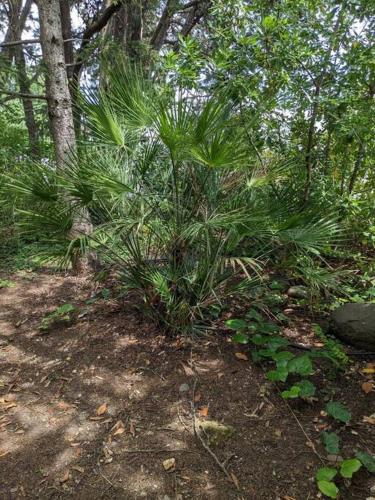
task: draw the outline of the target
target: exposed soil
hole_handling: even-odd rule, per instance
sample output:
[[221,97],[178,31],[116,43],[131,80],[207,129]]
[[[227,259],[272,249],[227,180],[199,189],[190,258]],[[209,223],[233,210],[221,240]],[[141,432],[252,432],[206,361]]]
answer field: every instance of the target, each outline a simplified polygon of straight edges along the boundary
[[[85,302],[93,291],[88,281],[69,276],[38,272],[6,276],[17,285],[0,291],[0,499],[28,498],[33,499],[66,498],[83,499],[207,499],[302,500],[318,498],[314,477],[326,456],[318,434],[328,419],[319,414],[324,407],[324,394],[346,403],[353,414],[352,424],[341,432],[344,458],[352,455],[356,447],[375,453],[375,425],[363,422],[363,416],[375,413],[375,392],[365,394],[361,388],[364,378],[359,369],[363,360],[355,362],[348,372],[329,382],[318,372],[316,384],[324,391],[320,400],[310,404],[300,401],[284,402],[275,387],[267,383],[262,368],[235,356],[239,350],[224,332],[197,340],[167,338],[143,317],[131,301],[121,303],[102,298],[89,305]],[[221,443],[210,448],[232,476],[231,482],[194,433],[192,409],[195,405],[198,421],[212,419],[234,428],[234,434]],[[80,308],[74,324],[61,325],[42,335],[39,329],[40,320],[57,306],[69,302]],[[370,489],[375,483],[375,479],[361,469],[350,486],[341,484],[342,498],[359,500],[371,497]],[[163,461],[175,458],[175,469],[168,472],[164,470]]]

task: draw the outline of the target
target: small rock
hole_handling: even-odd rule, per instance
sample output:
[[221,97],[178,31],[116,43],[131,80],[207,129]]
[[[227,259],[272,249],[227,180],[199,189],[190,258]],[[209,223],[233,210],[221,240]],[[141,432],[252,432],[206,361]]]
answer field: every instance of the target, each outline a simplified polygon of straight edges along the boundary
[[375,493],[375,483],[370,489],[371,494],[372,493]]
[[175,458],[170,458],[163,461],[163,467],[166,472],[172,472],[176,469],[175,468],[176,463]]
[[208,444],[216,446],[221,444],[225,442],[231,438],[235,432],[235,429],[231,426],[218,422],[214,420],[202,420],[198,422],[199,429],[200,428],[208,438]]
[[330,454],[328,455],[327,456],[327,460],[332,463],[335,463],[343,461],[343,459],[340,455]]
[[288,289],[287,294],[290,297],[300,299],[307,298],[308,296],[308,290],[306,287],[300,286],[293,286]]
[[179,390],[180,393],[188,392],[189,390],[189,385],[185,383],[184,383],[180,385]]

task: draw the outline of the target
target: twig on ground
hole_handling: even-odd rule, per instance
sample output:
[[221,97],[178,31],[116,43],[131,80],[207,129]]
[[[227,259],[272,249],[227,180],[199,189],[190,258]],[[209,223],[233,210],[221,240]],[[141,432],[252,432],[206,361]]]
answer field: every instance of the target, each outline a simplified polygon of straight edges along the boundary
[[315,445],[311,439],[306,432],[302,424],[293,410],[287,401],[281,396],[281,392],[278,386],[275,384],[276,389],[280,397],[297,423],[308,442],[312,450],[319,459],[323,465],[325,464],[325,460],[324,459],[319,453],[316,449]]
[[197,428],[196,422],[195,407],[194,401],[195,397],[195,390],[197,381],[195,378],[193,389],[192,400],[191,404],[192,412],[193,428],[194,434],[197,438],[203,447],[209,454],[214,460],[219,467],[232,484],[234,483],[233,479],[226,468],[224,464],[219,459],[206,442],[205,442]]
[[136,449],[132,450],[121,450],[122,453],[135,453],[133,454],[140,453],[174,453],[178,452],[189,453],[196,453],[195,451],[186,449]]

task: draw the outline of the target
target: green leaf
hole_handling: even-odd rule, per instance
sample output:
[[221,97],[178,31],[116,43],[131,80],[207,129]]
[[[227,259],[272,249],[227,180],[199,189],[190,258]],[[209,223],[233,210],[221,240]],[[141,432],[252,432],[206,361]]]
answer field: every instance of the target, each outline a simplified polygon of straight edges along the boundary
[[353,474],[359,470],[361,468],[362,464],[357,458],[352,458],[354,459],[349,459],[345,460],[341,463],[340,472],[341,476],[345,478],[352,478]]
[[274,29],[277,25],[277,20],[274,16],[270,15],[263,18],[262,23],[262,25],[265,29],[270,30]]
[[296,373],[302,375],[309,375],[313,372],[313,368],[311,360],[309,356],[308,355],[304,355],[295,358],[291,360],[288,364],[288,370],[292,373]]
[[340,450],[339,443],[340,441],[339,437],[336,433],[332,432],[331,433],[327,432],[323,432],[322,435],[322,440],[326,450],[329,454],[335,455],[339,454]]
[[327,413],[335,419],[339,421],[344,423],[348,423],[349,422],[351,418],[351,414],[347,408],[346,407],[346,406],[339,402],[331,402],[327,403],[326,408]]
[[75,309],[75,308],[72,304],[68,303],[67,303],[57,308],[56,312],[59,314],[63,314],[74,311]]
[[308,398],[306,397],[311,397],[315,394],[316,390],[316,388],[314,384],[308,380],[301,380],[296,384],[300,389],[300,396],[303,397]]
[[321,492],[325,495],[329,497],[329,498],[336,499],[339,492],[339,491],[335,483],[328,481],[322,480],[324,481],[318,481],[318,487]]
[[278,352],[274,353],[273,358],[277,365],[277,367],[281,367],[282,366],[286,367],[289,361],[294,358],[294,356],[291,352],[287,351],[280,351],[282,352]]
[[282,392],[281,395],[284,399],[297,398],[300,394],[301,389],[297,385],[293,385],[290,389]]
[[357,451],[356,456],[370,473],[375,473],[375,457],[374,457],[363,451]]
[[273,381],[280,381],[285,382],[288,376],[288,370],[284,367],[280,367],[276,370],[272,370],[267,372],[266,377],[267,375],[268,380]]
[[268,341],[268,337],[265,336],[260,334],[256,334],[252,336],[250,340],[256,345],[263,345]]
[[232,337],[233,342],[240,344],[247,344],[249,341],[249,336],[243,333],[239,332]]
[[227,320],[226,323],[225,323],[228,328],[235,330],[241,330],[247,328],[247,322],[243,320],[239,319],[230,319],[232,320]]
[[280,347],[284,347],[288,345],[289,344],[287,340],[283,338],[279,337],[272,337],[274,338],[269,338],[267,343],[268,347],[275,349],[275,350],[279,348]]
[[330,481],[335,477],[337,473],[337,469],[327,467],[323,467],[323,468],[318,469],[316,476],[317,481]]
[[[261,333],[271,334],[279,332],[279,326],[273,323],[268,322],[264,322],[259,324],[258,328]],[[286,339],[282,339],[280,340],[284,340]]]
[[246,315],[247,318],[250,319],[254,320],[258,322],[260,322],[262,321],[262,317],[260,313],[256,310],[254,309],[250,309]]

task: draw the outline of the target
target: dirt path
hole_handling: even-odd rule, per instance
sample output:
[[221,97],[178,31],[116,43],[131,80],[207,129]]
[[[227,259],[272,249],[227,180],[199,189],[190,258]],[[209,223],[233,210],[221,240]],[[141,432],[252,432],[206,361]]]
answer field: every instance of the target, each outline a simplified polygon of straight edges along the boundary
[[[178,340],[166,339],[145,321],[130,302],[120,305],[110,300],[100,299],[89,305],[85,303],[90,294],[90,285],[81,279],[44,273],[26,274],[11,278],[17,286],[0,290],[0,499],[22,498],[127,499],[145,498],[156,499],[290,499],[301,500],[317,498],[313,477],[321,462],[306,443],[306,438],[285,404],[264,382],[263,373],[246,362],[236,360],[232,346],[225,339],[207,338],[194,345]],[[221,461],[225,462],[234,479],[231,483],[194,435],[192,420],[192,396],[195,383],[195,403],[204,420],[213,419],[233,427],[234,435],[212,448]],[[41,336],[38,327],[44,315],[63,303],[71,303],[79,307],[79,317],[73,325],[57,328]],[[318,436],[312,419],[320,410],[307,407],[299,415],[300,421],[311,437]],[[347,498],[367,498],[359,484]],[[162,461],[174,458],[175,469],[166,473]]]

